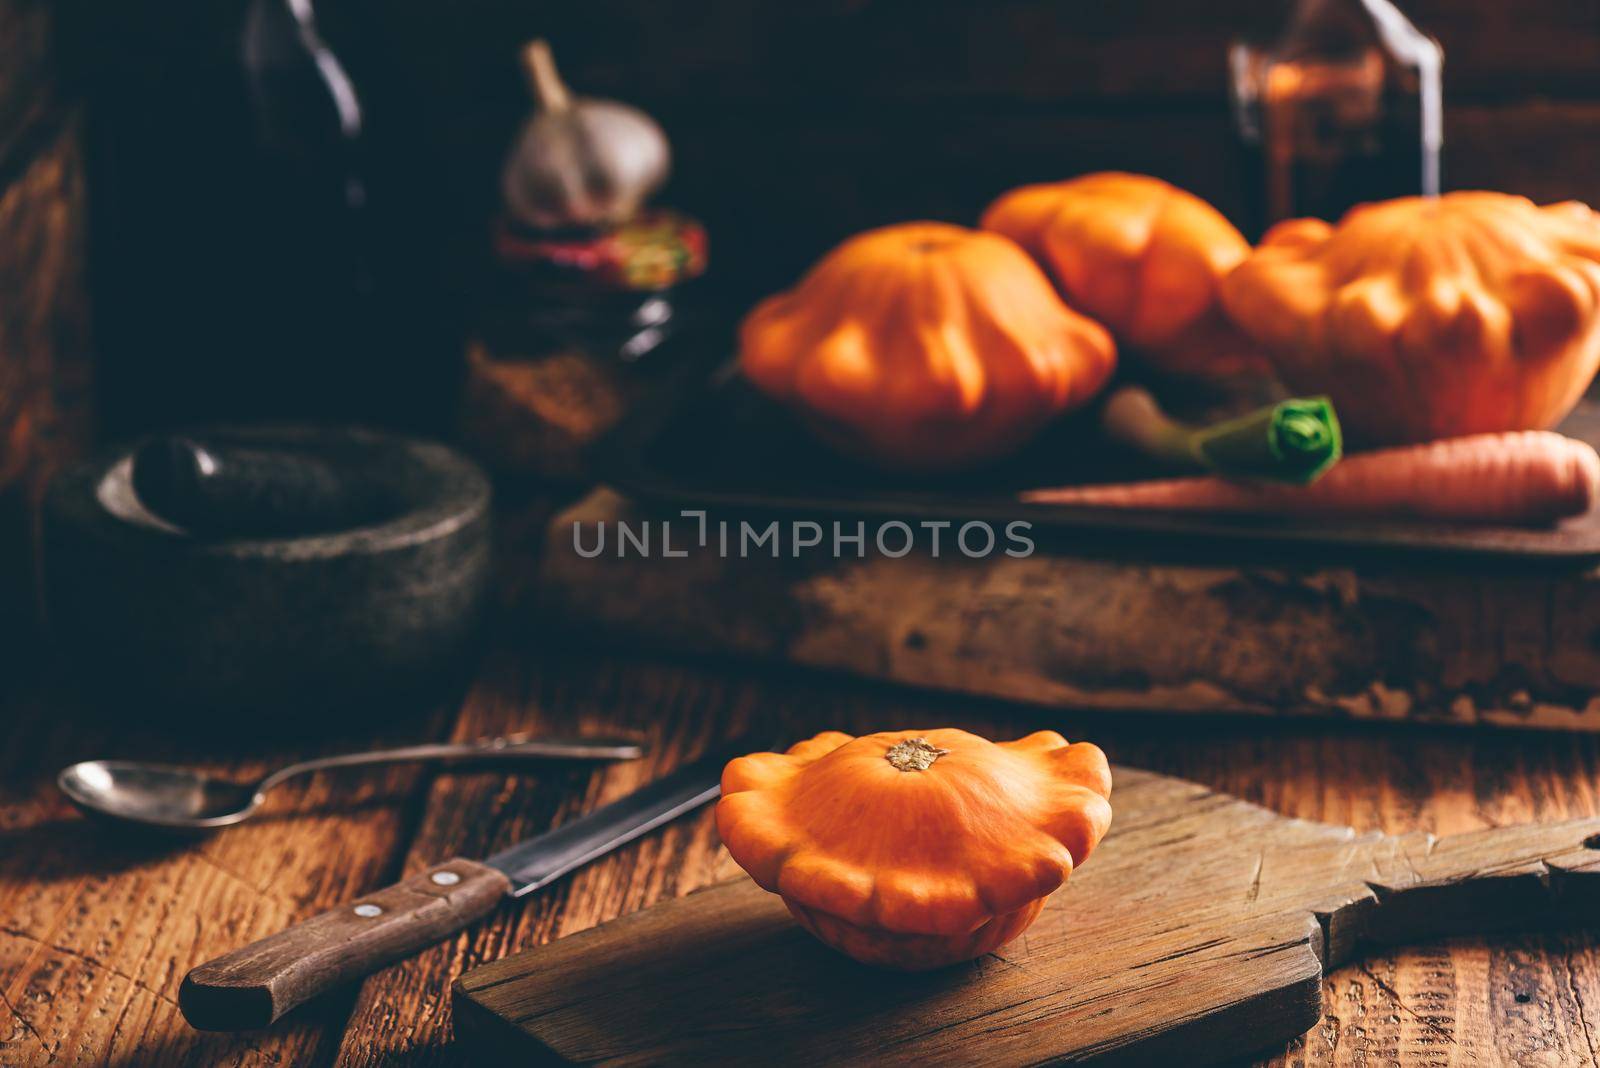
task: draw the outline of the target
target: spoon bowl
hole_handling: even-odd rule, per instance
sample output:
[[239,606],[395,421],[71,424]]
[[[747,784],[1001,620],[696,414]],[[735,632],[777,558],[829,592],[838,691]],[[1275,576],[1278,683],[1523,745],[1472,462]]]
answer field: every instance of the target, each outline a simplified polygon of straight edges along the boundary
[[122,761],[90,760],[68,766],[58,774],[58,786],[78,808],[86,814],[170,829],[202,830],[232,825],[250,817],[263,799],[254,784],[244,785],[175,766]]
[[290,777],[323,769],[416,761],[621,760],[638,758],[644,750],[637,742],[623,739],[557,739],[535,740],[496,738],[477,742],[435,744],[335,755],[292,764],[251,783],[239,783],[180,766],[129,761],[91,760],[67,766],[57,776],[58,787],[86,815],[171,831],[205,831],[237,824],[251,817],[260,807],[267,792]]

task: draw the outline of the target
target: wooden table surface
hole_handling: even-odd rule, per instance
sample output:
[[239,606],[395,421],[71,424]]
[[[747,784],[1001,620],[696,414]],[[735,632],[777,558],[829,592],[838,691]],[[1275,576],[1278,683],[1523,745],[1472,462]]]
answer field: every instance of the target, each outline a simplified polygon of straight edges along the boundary
[[[0,754],[0,1065],[467,1065],[471,1060],[452,1044],[448,984],[463,969],[734,875],[707,810],[610,856],[450,942],[305,1009],[268,1031],[234,1036],[197,1034],[184,1024],[174,1000],[183,974],[194,964],[451,854],[480,855],[622,795],[711,741],[754,721],[776,720],[793,737],[828,727],[856,731],[953,725],[1004,738],[1045,726],[1100,743],[1115,761],[1187,777],[1291,815],[1370,828],[1448,833],[1513,822],[1600,814],[1600,737],[1395,727],[1302,720],[1202,720],[1139,715],[1070,715],[741,664],[682,662],[590,649],[537,633],[523,612],[501,617],[472,689],[459,705],[404,716],[358,717],[310,740],[236,728],[233,737],[196,736],[90,707],[52,687],[0,691],[8,744]],[[1324,1021],[1269,1065],[1566,1065],[1600,1062],[1600,937],[1583,931],[1455,940],[1373,955],[1328,977]],[[82,820],[53,788],[53,771],[73,760],[109,755],[195,763],[243,777],[307,754],[426,738],[464,739],[516,732],[637,732],[652,745],[645,760],[595,769],[556,766],[537,774],[409,769],[321,774],[280,788],[256,821],[188,844],[148,840]]]

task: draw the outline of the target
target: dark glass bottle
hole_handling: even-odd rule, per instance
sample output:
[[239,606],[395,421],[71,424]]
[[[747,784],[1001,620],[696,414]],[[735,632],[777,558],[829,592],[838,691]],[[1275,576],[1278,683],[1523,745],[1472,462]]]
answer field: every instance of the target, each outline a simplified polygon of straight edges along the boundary
[[1438,195],[1442,144],[1442,52],[1436,42],[1416,29],[1390,0],[1299,0],[1282,35],[1266,49],[1237,44],[1231,58],[1235,130],[1245,161],[1245,183],[1252,217],[1245,224],[1256,232],[1283,218],[1310,216],[1335,221],[1356,204],[1406,195]]
[[435,164],[376,61],[348,68],[323,40],[311,0],[243,0],[237,3],[180,3],[157,9],[80,1],[71,22],[87,103],[97,409],[101,431],[109,437],[235,420],[356,421],[433,432],[449,424],[461,357],[454,301],[445,287]]

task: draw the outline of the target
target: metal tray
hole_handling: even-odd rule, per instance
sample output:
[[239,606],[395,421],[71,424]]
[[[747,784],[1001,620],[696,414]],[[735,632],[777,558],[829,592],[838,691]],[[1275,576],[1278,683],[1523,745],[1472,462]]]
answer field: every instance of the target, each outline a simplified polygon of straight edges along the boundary
[[[1216,557],[1263,562],[1404,556],[1411,565],[1433,556],[1442,562],[1579,567],[1600,563],[1600,511],[1544,529],[1451,525],[1414,520],[1334,520],[1144,512],[1021,503],[1015,494],[1026,488],[1157,477],[1167,473],[1101,438],[1092,412],[1066,418],[1014,458],[981,470],[934,478],[889,474],[843,458],[819,444],[785,411],[752,390],[728,364],[708,376],[696,377],[603,441],[594,460],[601,479],[639,501],[672,508],[709,508],[725,513],[804,515],[808,518],[849,516],[870,519],[1028,521],[1035,541],[1052,550]],[[1586,398],[1559,430],[1600,447],[1600,404]],[[1213,412],[1238,406],[1240,398],[1187,397],[1187,407]]]

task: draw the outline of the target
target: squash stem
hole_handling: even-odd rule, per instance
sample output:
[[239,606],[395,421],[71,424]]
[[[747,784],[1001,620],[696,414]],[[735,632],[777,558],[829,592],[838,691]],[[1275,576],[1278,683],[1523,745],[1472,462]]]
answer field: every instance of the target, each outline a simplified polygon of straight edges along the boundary
[[1101,423],[1109,436],[1167,465],[1182,469],[1208,470],[1228,477],[1305,484],[1316,480],[1342,456],[1342,436],[1335,411],[1327,397],[1295,398],[1270,405],[1240,417],[1200,428],[1182,423],[1165,414],[1149,391],[1137,386],[1123,386],[1106,402]]
[[1193,450],[1191,429],[1173,419],[1164,412],[1149,391],[1139,386],[1123,386],[1106,401],[1102,415],[1102,424],[1109,437],[1134,448],[1153,459],[1175,466],[1189,468],[1200,464],[1200,459]]
[[942,756],[948,754],[950,750],[937,747],[928,742],[926,738],[919,737],[898,742],[885,753],[885,759],[900,772],[926,771]]

